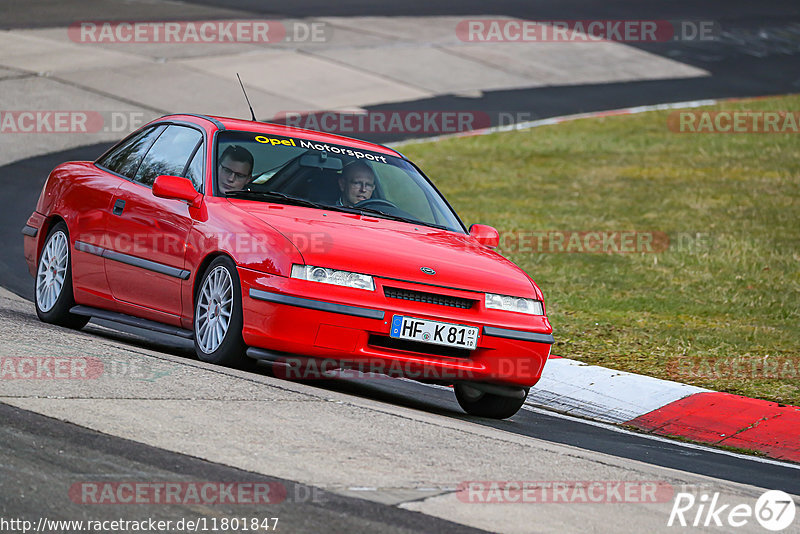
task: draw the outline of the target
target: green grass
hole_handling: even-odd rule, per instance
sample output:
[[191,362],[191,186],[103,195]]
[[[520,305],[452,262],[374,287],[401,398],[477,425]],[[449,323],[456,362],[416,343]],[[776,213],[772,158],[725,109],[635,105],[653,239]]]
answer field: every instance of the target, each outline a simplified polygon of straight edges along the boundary
[[[466,224],[483,223],[492,225],[502,232],[581,231],[618,231],[665,232],[670,238],[670,247],[657,253],[544,253],[510,250],[506,255],[529,273],[543,289],[556,341],[552,353],[594,364],[800,406],[800,134],[678,134],[667,129],[667,111],[596,119],[583,119],[535,129],[406,145],[400,149],[423,168],[451,202]],[[800,110],[800,96],[723,103],[707,109]]]

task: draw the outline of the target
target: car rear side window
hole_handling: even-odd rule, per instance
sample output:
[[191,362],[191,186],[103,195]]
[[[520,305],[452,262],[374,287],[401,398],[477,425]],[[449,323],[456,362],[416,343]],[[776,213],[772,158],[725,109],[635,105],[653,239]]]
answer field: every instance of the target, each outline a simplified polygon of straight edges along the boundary
[[150,147],[160,134],[164,130],[165,126],[156,126],[133,134],[124,140],[97,161],[97,165],[120,175],[133,179],[141,163],[144,156]]
[[192,128],[174,125],[170,125],[157,139],[145,156],[134,178],[138,182],[150,187],[159,175],[183,176],[191,157],[203,139],[201,132]]

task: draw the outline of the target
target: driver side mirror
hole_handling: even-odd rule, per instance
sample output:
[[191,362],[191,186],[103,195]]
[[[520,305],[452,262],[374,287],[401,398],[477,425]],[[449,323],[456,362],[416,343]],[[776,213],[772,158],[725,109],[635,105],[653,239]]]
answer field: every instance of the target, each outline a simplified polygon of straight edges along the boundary
[[469,233],[471,237],[472,237],[481,244],[491,248],[497,248],[499,245],[499,232],[494,227],[481,224],[474,224],[470,226]]
[[168,175],[160,175],[155,180],[152,187],[152,191],[153,195],[160,198],[179,200],[188,202],[191,207],[198,207],[202,199],[202,195],[195,190],[191,182],[186,178]]

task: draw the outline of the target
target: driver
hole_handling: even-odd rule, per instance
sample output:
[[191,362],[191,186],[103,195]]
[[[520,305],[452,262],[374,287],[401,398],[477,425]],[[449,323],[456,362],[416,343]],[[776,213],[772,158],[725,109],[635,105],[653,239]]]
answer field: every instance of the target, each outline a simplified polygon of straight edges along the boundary
[[345,166],[339,179],[340,197],[336,204],[340,206],[352,206],[362,201],[370,199],[375,189],[375,176],[374,172],[369,165],[364,162],[356,161]]
[[231,145],[225,149],[219,159],[217,174],[218,176],[218,186],[221,193],[224,194],[230,191],[240,190],[250,181],[254,163],[254,159],[251,153],[246,149],[238,145]]

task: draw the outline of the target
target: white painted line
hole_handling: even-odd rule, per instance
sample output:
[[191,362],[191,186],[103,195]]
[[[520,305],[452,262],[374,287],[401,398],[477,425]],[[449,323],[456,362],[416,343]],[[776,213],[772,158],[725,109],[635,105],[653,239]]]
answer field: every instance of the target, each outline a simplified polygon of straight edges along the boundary
[[712,105],[722,102],[741,100],[741,98],[732,98],[728,99],[708,99],[640,106],[610,110],[567,115],[492,127],[425,138],[415,138],[386,144],[393,149],[404,145],[438,141],[453,138],[486,135],[501,132],[524,130],[576,120],[582,119],[643,113],[644,112],[676,109],[693,108]]
[[695,393],[708,392],[709,390],[676,382],[596,366],[565,358],[549,359],[539,382],[530,391],[526,403],[565,413],[612,423],[623,423]]
[[625,429],[614,424],[610,424],[586,419],[555,412],[540,408],[524,405],[522,409],[550,417],[558,418],[602,428],[610,431],[665,443],[691,449],[734,457],[740,459],[800,470],[800,465],[761,457],[748,455],[713,447],[676,440],[660,436],[632,431]]
[[[614,432],[691,449],[734,457],[740,459],[800,470],[800,464],[787,463],[772,459],[738,453],[718,448],[676,440],[660,436],[628,430],[615,424],[607,423],[561,413],[538,407],[527,405],[522,405],[522,409],[528,411],[549,417],[557,418],[605,429]],[[452,388],[434,384],[422,384],[430,387],[448,391],[452,393]],[[538,385],[531,389],[532,393]],[[554,361],[550,360],[548,365]]]

